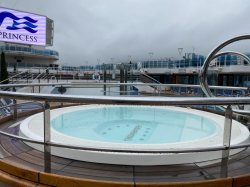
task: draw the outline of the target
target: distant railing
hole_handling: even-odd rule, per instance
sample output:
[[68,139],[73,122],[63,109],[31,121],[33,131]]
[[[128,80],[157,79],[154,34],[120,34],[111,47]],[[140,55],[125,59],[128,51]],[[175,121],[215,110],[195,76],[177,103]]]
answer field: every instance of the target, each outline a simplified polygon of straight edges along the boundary
[[[18,73],[0,82],[0,84],[4,83],[4,82],[12,80],[15,78],[19,76],[28,72],[29,71],[24,71],[19,73]],[[12,82],[13,82],[14,81],[12,81]]]
[[141,71],[140,78],[144,83],[153,83],[162,84],[160,82],[147,74],[145,72]]
[[46,50],[41,50],[28,47],[11,46],[5,45],[7,46],[0,46],[0,51],[9,52],[21,52],[29,54],[37,55],[52,56],[58,57],[59,55],[60,54],[56,51],[45,49]]

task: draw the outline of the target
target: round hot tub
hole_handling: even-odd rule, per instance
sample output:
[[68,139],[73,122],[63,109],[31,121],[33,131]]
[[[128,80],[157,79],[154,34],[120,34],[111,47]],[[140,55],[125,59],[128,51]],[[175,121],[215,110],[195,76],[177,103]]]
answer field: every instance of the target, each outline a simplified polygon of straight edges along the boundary
[[[117,106],[95,105],[88,105],[51,110],[51,138],[52,142],[81,146],[85,147],[115,150],[160,151],[159,152],[173,149],[198,148],[213,147],[222,145],[223,139],[224,117],[214,114],[197,110],[177,107],[132,106]],[[78,160],[102,163],[130,165],[152,165],[181,164],[211,160],[216,159],[221,157],[221,151],[188,153],[170,154],[161,153],[157,154],[145,153],[125,153],[77,150],[52,147],[52,154],[59,156]],[[28,118],[23,121],[20,126],[20,135],[38,140],[43,140],[43,113],[39,113]],[[233,120],[231,141],[231,145],[241,144],[249,139],[249,132],[247,128],[236,121]],[[38,150],[43,150],[43,146],[30,143],[27,144]],[[242,150],[233,150],[229,153],[234,154]]]

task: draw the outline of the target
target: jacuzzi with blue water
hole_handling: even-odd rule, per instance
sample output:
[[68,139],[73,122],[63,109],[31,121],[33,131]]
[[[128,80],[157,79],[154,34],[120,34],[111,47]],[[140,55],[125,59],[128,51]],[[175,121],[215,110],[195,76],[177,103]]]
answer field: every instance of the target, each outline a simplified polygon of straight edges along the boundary
[[[53,142],[70,145],[74,145],[91,148],[100,149],[99,151],[89,151],[52,147],[52,154],[57,156],[84,161],[100,163],[131,165],[153,165],[182,164],[212,160],[221,158],[221,151],[207,152],[181,153],[160,153],[164,151],[178,149],[207,148],[221,146],[223,141],[224,122],[225,117],[214,114],[189,108],[173,107],[143,106],[127,106],[93,105],[69,107],[51,110],[51,141]],[[20,135],[37,140],[43,140],[43,113],[39,113],[28,118],[23,121],[20,126]],[[231,145],[241,144],[249,140],[249,131],[245,126],[233,120],[231,140]],[[27,143],[30,147],[43,151],[43,146],[31,143]],[[138,151],[159,151],[159,153],[134,153],[129,150]],[[235,154],[243,150],[239,149],[237,150],[231,150],[229,154]],[[112,152],[113,150],[128,150],[128,152]],[[101,151],[101,149],[109,149],[111,152]]]

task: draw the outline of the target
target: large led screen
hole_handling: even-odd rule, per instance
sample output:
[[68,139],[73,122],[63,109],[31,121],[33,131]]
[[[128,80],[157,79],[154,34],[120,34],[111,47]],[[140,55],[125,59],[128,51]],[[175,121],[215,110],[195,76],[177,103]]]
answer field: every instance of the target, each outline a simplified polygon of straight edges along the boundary
[[29,13],[3,8],[0,7],[0,41],[8,42],[25,44],[32,45],[40,45],[45,46],[46,44],[46,17]]

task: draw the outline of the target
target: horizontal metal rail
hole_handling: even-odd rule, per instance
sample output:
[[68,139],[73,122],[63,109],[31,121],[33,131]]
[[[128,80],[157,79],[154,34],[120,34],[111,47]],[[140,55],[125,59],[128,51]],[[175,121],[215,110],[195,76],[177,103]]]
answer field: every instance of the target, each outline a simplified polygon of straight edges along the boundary
[[41,103],[37,102],[24,102],[26,103],[12,104],[0,107],[0,109],[9,108],[11,108],[17,106],[17,107],[21,105],[35,104],[41,107],[42,109],[44,107]]
[[43,94],[23,93],[4,91],[0,91],[0,97],[13,99],[41,101],[56,102],[82,103],[101,104],[120,104],[143,105],[169,105],[173,106],[184,105],[227,105],[250,104],[250,98],[246,97],[225,97],[215,98],[193,97],[134,97],[118,96],[120,97],[110,96],[90,96],[68,95],[59,95]]
[[[150,154],[148,153],[154,154],[181,153],[203,152],[218,151],[226,150],[230,148],[226,146],[219,146],[208,148],[195,148],[177,149],[161,150],[154,149],[156,150],[141,150],[121,149],[112,149],[104,148],[86,147],[73,145],[67,144],[63,144],[55,142],[47,142],[49,143],[45,143],[45,144],[50,146],[57,147],[72,149],[88,151],[103,152],[107,152],[126,153],[139,153]],[[42,140],[35,140],[11,134],[1,131],[0,132],[1,135],[16,139],[27,142],[32,143],[43,145],[44,145],[44,141]],[[250,147],[250,143],[246,144],[236,145],[232,145],[231,144],[230,149],[237,149]]]
[[1,84],[6,81],[9,80],[10,80],[22,74],[27,73],[28,73],[27,69],[26,71],[24,71],[15,75],[4,80],[0,82],[0,84]]
[[[66,87],[85,86],[105,86],[103,85],[110,86],[117,86],[121,85],[134,86],[149,86],[168,87],[180,87],[197,88],[201,88],[201,86],[199,85],[181,84],[164,84],[146,83],[88,83],[90,82],[82,83],[70,83],[64,82],[66,83],[40,83],[22,84],[16,84],[0,85],[0,88],[4,88],[23,87],[44,86],[62,86]],[[249,88],[247,87],[241,87],[223,86],[209,86],[209,88],[215,89],[219,89],[238,90],[249,90]]]

